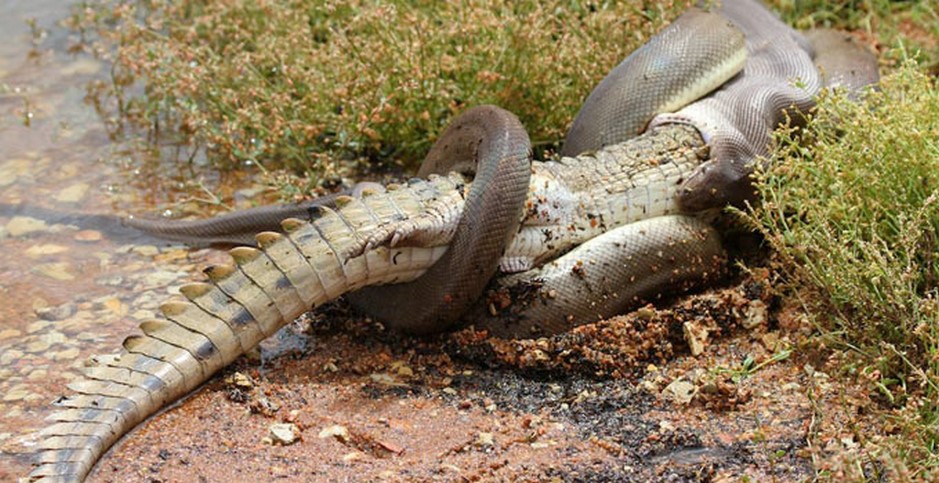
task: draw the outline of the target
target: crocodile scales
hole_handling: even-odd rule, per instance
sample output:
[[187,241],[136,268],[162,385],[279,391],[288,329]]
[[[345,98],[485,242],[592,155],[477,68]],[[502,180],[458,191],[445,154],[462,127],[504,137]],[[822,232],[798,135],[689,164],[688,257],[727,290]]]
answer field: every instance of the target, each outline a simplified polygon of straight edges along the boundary
[[[322,209],[310,221],[290,220],[284,222],[285,235],[270,232],[257,235],[259,249],[241,247],[230,250],[235,264],[209,267],[205,271],[210,283],[193,283],[179,288],[186,300],[170,301],[160,307],[165,319],[146,320],[140,326],[144,334],[127,337],[122,354],[102,359],[99,366],[88,368],[86,377],[67,386],[77,394],[60,397],[56,405],[65,408],[49,417],[54,423],[40,433],[40,464],[30,476],[36,479],[80,481],[104,452],[125,433],[164,406],[198,388],[205,380],[301,314],[362,286],[413,280],[442,255],[459,219],[468,182],[457,173],[391,187],[384,193],[366,193],[360,198],[342,198],[338,210]],[[677,212],[674,196],[686,175],[707,158],[707,149],[697,130],[687,125],[664,125],[630,141],[597,152],[555,162],[534,162],[523,225],[506,250],[504,268],[525,269],[616,226]]]

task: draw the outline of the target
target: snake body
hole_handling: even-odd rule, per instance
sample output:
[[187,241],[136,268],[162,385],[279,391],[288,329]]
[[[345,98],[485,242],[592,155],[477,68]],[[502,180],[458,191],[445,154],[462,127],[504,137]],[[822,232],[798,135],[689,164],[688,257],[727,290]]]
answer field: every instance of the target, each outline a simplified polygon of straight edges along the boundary
[[417,176],[428,176],[434,173],[454,171],[475,172],[475,180],[466,197],[466,203],[454,235],[445,254],[417,280],[407,283],[364,288],[349,295],[353,303],[393,328],[419,334],[438,332],[448,329],[481,294],[499,266],[499,261],[509,240],[518,230],[531,176],[531,146],[527,133],[517,118],[509,112],[494,106],[481,106],[465,112],[448,127],[426,158]]
[[615,67],[588,96],[572,124],[561,150],[562,156],[572,156],[622,142],[643,132],[655,114],[675,111],[717,88],[738,73],[743,67],[746,57],[744,35],[722,16],[696,8],[691,8]]
[[[512,114],[490,106],[472,109],[455,120],[452,126],[442,135],[422,165],[418,177],[455,171],[475,174],[474,193],[469,193],[467,204],[449,251],[429,271],[413,282],[382,287],[367,287],[349,296],[355,305],[392,327],[414,333],[438,332],[450,327],[480,294],[499,266],[498,259],[510,235],[517,231],[522,202],[529,187],[528,167],[523,155],[530,150],[527,134]],[[641,133],[655,114],[680,108],[723,84],[740,71],[747,56],[743,35],[722,16],[692,7],[619,65],[590,94],[573,124],[563,146],[562,154],[569,156],[623,142]],[[313,203],[256,209],[244,215],[244,226],[237,226],[237,215],[228,215],[213,223],[204,221],[185,224],[131,220],[127,223],[177,240],[190,241],[212,233],[214,242],[240,241],[253,230],[270,228],[270,221],[321,205],[332,206],[337,198],[331,197]],[[579,324],[624,307],[622,302],[602,311],[580,309],[573,291],[569,298],[556,299],[552,309]],[[651,279],[647,270],[627,270],[621,275],[628,279]],[[555,332],[569,326],[536,322],[545,319],[539,315],[530,319],[541,328]],[[547,268],[528,276],[558,280],[566,278]],[[516,243],[545,244],[539,232],[531,236],[518,236]],[[619,289],[625,300],[634,300],[649,290]],[[699,252],[687,254],[683,251],[674,254],[680,259],[702,259]],[[662,192],[661,201],[668,200],[667,189],[649,187]],[[653,238],[651,244],[667,245],[666,239]],[[617,284],[619,277],[603,282],[610,285]],[[654,230],[666,238],[668,230]],[[531,268],[535,260],[520,267]],[[666,178],[661,183],[675,183]]]

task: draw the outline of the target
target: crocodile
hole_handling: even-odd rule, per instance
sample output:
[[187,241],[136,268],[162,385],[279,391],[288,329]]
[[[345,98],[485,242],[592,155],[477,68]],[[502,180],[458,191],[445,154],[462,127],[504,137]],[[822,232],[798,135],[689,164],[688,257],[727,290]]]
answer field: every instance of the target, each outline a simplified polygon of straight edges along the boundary
[[[49,417],[55,423],[40,432],[40,465],[30,476],[76,481],[86,475],[96,460],[122,435],[162,407],[192,391],[219,370],[304,313],[364,285],[407,282],[415,279],[445,252],[463,208],[469,182],[460,174],[412,180],[381,193],[367,193],[360,198],[342,198],[338,209],[320,208],[310,220],[288,219],[283,222],[284,233],[264,232],[257,236],[258,248],[237,247],[230,250],[234,264],[207,267],[208,283],[198,282],[179,287],[184,299],[167,302],[159,308],[165,318],[141,322],[142,335],[129,336],[124,342],[124,352],[88,369],[85,378],[67,385],[75,393],[60,398],[55,405],[65,408]],[[524,226],[506,252],[506,258],[540,259],[540,254],[531,253],[529,240],[541,239],[547,229],[562,236],[552,245],[557,252],[586,240],[615,224],[675,213],[674,195],[679,181],[707,157],[706,145],[692,126],[673,125],[659,127],[635,140],[574,159],[532,164],[532,187],[560,187],[569,179],[591,189],[569,194],[583,201],[560,205],[538,193],[529,198],[528,216],[540,223]],[[587,201],[600,194],[627,200],[622,206],[594,205]],[[598,226],[594,220],[602,218],[607,226]]]
[[[102,454],[124,434],[163,407],[198,388],[204,381],[300,315],[340,296],[369,286],[413,282],[447,254],[475,183],[460,171],[414,179],[382,190],[364,189],[358,197],[340,196],[333,199],[334,208],[322,204],[310,208],[307,219],[289,218],[282,222],[283,233],[265,231],[256,235],[257,247],[237,247],[229,250],[234,263],[205,268],[206,281],[181,286],[182,299],[166,302],[159,308],[164,318],[141,322],[142,334],[126,338],[122,354],[100,358],[100,365],[88,368],[85,378],[68,384],[72,393],[55,401],[63,409],[50,417],[52,424],[40,432],[38,467],[29,475],[34,480],[81,481]],[[507,337],[551,333],[613,314],[669,286],[706,282],[721,266],[720,238],[705,217],[726,198],[705,188],[705,198],[716,199],[704,209],[690,209],[685,202],[688,180],[745,176],[739,157],[717,158],[713,146],[727,131],[700,124],[701,115],[694,103],[672,116],[657,117],[646,132],[625,142],[554,161],[532,162],[520,227],[511,234],[499,263],[504,272],[524,272],[545,283],[538,307],[548,307],[526,321],[482,318],[477,326]],[[597,266],[627,265],[625,285],[613,287],[606,274],[590,283],[608,285],[593,299],[575,294],[576,314],[553,310],[552,284],[556,273],[587,280],[594,261]],[[751,99],[732,100],[733,92],[773,78],[780,92],[792,89],[784,71],[761,76],[743,74],[723,87],[723,105],[737,109]],[[811,107],[811,98],[821,85],[808,53],[796,45],[797,68],[808,88],[795,89],[797,99],[809,99],[796,107]],[[763,130],[757,153],[764,152],[768,134],[790,106],[775,98],[755,107]],[[611,249],[635,242],[634,261],[607,258]],[[772,21],[750,29],[788,29],[764,9],[754,18]],[[767,46],[750,40],[764,38],[744,29],[750,58]],[[741,0],[741,14],[760,4]],[[793,38],[776,50],[793,50]],[[570,253],[552,263],[544,263],[566,252]],[[734,19],[737,26],[746,26],[747,20]]]

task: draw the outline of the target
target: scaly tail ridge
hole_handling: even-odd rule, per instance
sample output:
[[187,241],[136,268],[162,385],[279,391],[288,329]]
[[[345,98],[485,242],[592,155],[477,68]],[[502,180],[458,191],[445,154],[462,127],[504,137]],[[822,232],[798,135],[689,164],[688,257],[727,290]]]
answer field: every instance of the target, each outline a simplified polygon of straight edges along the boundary
[[398,222],[405,222],[409,234],[415,218],[424,220],[420,228],[438,229],[434,223],[456,225],[462,205],[462,178],[436,177],[429,181],[417,181],[400,188],[356,199],[344,198],[337,200],[338,212],[327,208],[316,210],[311,221],[291,219],[283,222],[287,235],[267,232],[257,235],[258,248],[241,247],[230,250],[233,264],[211,266],[203,270],[209,282],[190,283],[180,288],[183,299],[164,302],[159,308],[164,318],[147,320],[139,324],[142,334],[126,338],[123,354],[101,358],[98,365],[87,369],[85,377],[68,385],[73,394],[62,397],[55,404],[63,409],[48,418],[54,423],[41,432],[39,465],[30,475],[30,480],[81,482],[104,452],[122,436],[164,406],[189,393],[222,368],[303,313],[360,286],[396,281],[408,281],[418,276],[442,254],[453,231],[444,226],[429,245],[422,239],[421,247],[371,246],[370,241],[375,232],[398,236]]

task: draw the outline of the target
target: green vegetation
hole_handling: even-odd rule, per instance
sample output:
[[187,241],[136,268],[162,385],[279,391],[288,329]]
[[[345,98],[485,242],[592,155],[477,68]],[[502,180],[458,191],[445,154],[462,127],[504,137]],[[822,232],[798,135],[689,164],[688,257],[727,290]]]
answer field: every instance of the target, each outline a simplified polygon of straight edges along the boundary
[[939,417],[939,94],[934,79],[928,78],[911,62],[882,80],[881,91],[870,93],[860,104],[839,96],[823,96],[815,115],[796,139],[793,132],[781,132],[774,166],[760,177],[762,203],[748,219],[762,231],[778,257],[777,267],[822,332],[825,343],[858,353],[862,372],[871,383],[902,430],[892,446],[924,472],[939,463],[937,421]]
[[[828,0],[768,0],[786,21],[798,29],[808,29],[821,27],[852,31],[872,44],[884,49],[880,59],[894,66],[904,58],[912,56],[922,68],[934,74],[939,74],[939,4],[930,0],[899,2],[887,0],[846,1],[832,2]],[[902,45],[904,49],[895,49]]]
[[[98,34],[114,55],[114,94],[123,119],[157,134],[177,134],[204,148],[216,168],[240,167],[248,159],[268,169],[282,168],[319,177],[337,171],[336,160],[416,165],[450,117],[469,106],[493,102],[518,114],[536,145],[550,147],[559,141],[588,91],[620,60],[684,8],[685,3],[614,2],[597,5],[558,0],[510,2],[475,0],[466,2],[218,0],[150,1],[86,3],[76,10],[70,23],[90,38]],[[128,88],[138,79],[145,81],[143,93]]]

